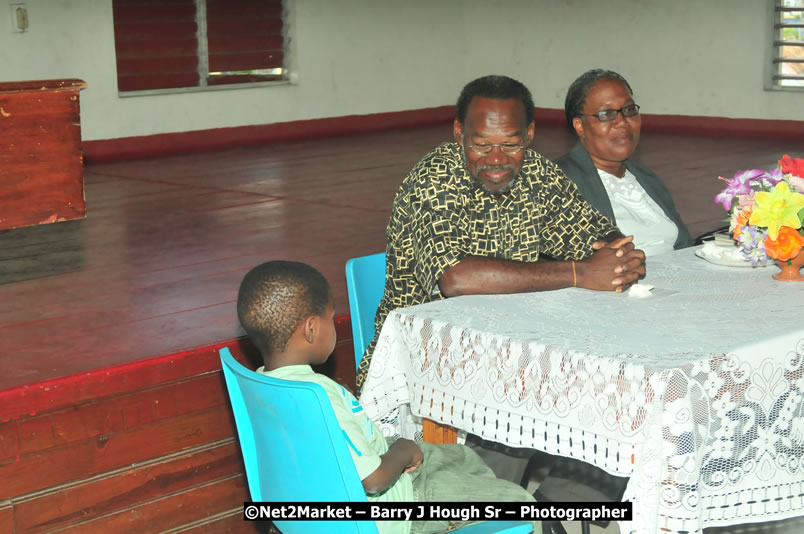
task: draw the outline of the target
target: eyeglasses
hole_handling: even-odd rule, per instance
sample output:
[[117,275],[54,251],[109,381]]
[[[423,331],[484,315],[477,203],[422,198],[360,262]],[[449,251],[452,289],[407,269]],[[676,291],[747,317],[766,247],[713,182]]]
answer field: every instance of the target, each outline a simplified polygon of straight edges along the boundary
[[481,143],[479,144],[467,144],[468,148],[477,154],[484,155],[490,153],[495,146],[507,155],[515,155],[525,148],[523,145],[514,143],[492,144],[486,143]]
[[615,120],[619,112],[625,117],[633,117],[639,114],[640,105],[632,104],[619,109],[609,109],[600,111],[594,114],[580,114],[584,116],[594,116],[601,122],[609,122]]

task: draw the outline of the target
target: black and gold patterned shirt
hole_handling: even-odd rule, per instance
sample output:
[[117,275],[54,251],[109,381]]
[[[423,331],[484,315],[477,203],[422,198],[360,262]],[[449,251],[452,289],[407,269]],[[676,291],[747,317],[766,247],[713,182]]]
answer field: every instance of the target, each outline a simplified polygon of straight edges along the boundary
[[580,260],[591,254],[593,242],[616,230],[615,225],[578,195],[576,185],[566,177],[558,166],[531,149],[526,149],[522,167],[510,190],[501,194],[488,193],[466,170],[461,147],[456,143],[444,143],[424,157],[403,181],[394,201],[390,221],[386,231],[387,240],[386,261],[387,267],[385,291],[375,319],[375,337],[369,345],[358,369],[356,386],[361,391],[377,336],[386,317],[391,310],[442,298],[437,285],[441,275],[469,255],[530,262],[538,261],[540,253],[561,260]]

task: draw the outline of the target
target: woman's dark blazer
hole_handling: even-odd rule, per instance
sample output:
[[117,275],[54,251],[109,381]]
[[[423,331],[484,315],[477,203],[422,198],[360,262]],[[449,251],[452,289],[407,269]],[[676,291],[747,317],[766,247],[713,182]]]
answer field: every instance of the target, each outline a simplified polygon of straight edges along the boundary
[[[597,209],[616,223],[611,203],[601,179],[588,153],[579,141],[568,153],[555,160],[569,179],[576,183],[580,194]],[[625,160],[625,167],[635,176],[637,181],[647,193],[662,209],[669,219],[675,223],[678,228],[678,237],[674,246],[675,250],[693,245],[693,241],[688,231],[675,207],[669,192],[659,177],[647,168],[631,160]]]

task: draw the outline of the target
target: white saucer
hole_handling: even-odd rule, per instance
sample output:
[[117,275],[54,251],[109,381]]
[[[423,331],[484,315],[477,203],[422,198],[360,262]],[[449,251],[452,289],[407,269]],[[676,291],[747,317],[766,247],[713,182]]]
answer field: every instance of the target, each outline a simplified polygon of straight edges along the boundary
[[756,267],[764,267],[767,265],[759,263],[756,266],[752,265],[751,261],[743,258],[736,246],[732,247],[728,247],[716,245],[712,242],[708,242],[702,247],[694,251],[695,255],[713,264],[730,267],[738,267],[747,268]]

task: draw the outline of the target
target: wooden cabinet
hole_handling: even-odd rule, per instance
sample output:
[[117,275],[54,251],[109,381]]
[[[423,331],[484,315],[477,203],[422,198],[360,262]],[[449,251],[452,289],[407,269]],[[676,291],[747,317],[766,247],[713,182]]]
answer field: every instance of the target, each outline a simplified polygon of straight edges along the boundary
[[0,82],[0,230],[81,218],[85,216],[85,204],[81,144],[79,91],[87,86],[84,81],[75,79]]

